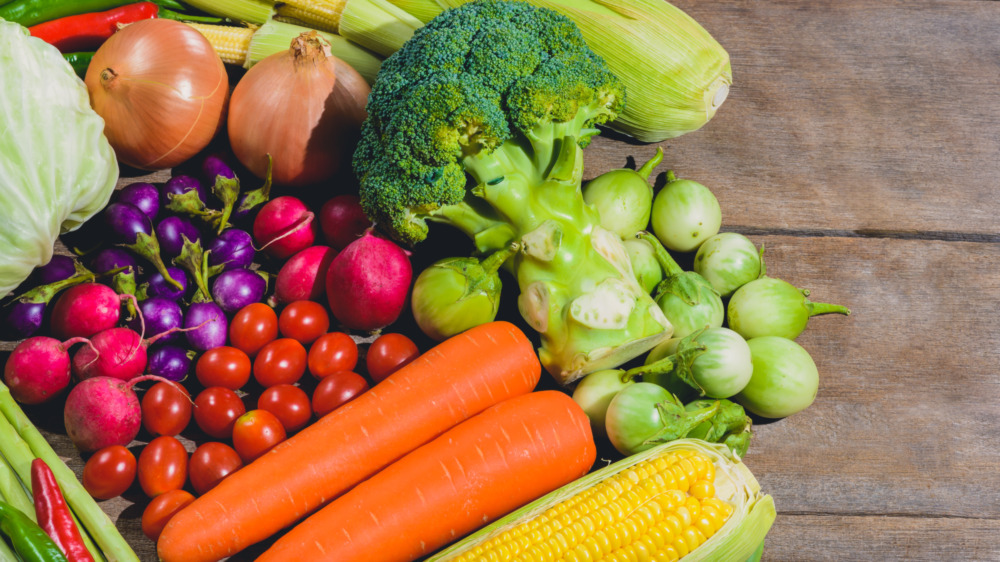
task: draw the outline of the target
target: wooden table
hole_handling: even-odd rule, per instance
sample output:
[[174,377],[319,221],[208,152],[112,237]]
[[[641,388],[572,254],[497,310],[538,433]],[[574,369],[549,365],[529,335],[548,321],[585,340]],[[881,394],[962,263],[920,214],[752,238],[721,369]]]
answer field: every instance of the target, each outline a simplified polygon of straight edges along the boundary
[[[1000,218],[1000,199],[994,194],[1000,173],[1000,3],[977,0],[760,2],[679,0],[675,3],[701,22],[731,53],[735,83],[731,95],[715,119],[699,132],[661,143],[666,153],[665,165],[712,188],[722,205],[724,230],[740,231],[765,246],[769,274],[810,289],[815,300],[849,305],[851,317],[816,317],[798,341],[813,355],[821,374],[819,396],[808,410],[783,420],[758,425],[746,462],[776,501],[778,517],[766,542],[765,560],[1000,560],[1000,448],[993,443],[1000,428],[1000,315]],[[587,177],[649,157],[655,148],[607,137],[597,139],[587,151]],[[140,504],[122,500],[104,503],[145,561],[155,559],[154,547],[139,531]],[[67,439],[56,431],[51,440],[75,469],[83,465]]]

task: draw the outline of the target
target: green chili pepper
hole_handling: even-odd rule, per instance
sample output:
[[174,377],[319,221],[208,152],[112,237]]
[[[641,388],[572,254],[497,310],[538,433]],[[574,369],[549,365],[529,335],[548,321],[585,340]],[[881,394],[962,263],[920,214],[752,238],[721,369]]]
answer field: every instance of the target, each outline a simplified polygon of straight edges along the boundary
[[63,56],[70,64],[76,73],[81,79],[85,78],[86,73],[90,63],[95,53],[93,52],[76,52],[74,53],[65,53]]
[[7,503],[0,501],[0,531],[8,537],[17,555],[26,562],[66,562],[66,558],[54,541],[35,523],[23,513]]

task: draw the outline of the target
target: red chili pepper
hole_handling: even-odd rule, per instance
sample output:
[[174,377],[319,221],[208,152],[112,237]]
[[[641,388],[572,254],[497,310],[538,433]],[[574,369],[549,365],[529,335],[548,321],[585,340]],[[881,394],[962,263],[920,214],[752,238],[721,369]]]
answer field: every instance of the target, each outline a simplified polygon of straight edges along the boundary
[[98,47],[122,26],[145,19],[158,18],[159,7],[154,2],[139,2],[101,12],[97,12],[64,17],[29,27],[31,35],[55,46],[62,52],[93,51]]
[[52,539],[64,554],[69,562],[95,562],[82,540],[82,536],[75,522],[51,470],[43,460],[37,458],[32,461],[31,472],[32,488],[38,524]]

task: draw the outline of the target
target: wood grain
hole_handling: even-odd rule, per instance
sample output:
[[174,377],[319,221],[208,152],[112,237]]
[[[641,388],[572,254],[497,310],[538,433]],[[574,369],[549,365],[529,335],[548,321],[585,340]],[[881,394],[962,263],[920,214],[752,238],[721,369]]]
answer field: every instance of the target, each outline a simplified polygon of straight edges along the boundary
[[[663,165],[673,167],[679,176],[698,180],[714,190],[722,203],[725,224],[792,231],[837,231],[846,235],[896,235],[998,241],[1000,200],[994,195],[1000,168],[1000,3],[975,1],[712,1],[681,0],[674,2],[707,28],[731,54],[734,79],[733,91],[714,119],[700,131],[661,143],[667,153]],[[643,162],[654,148],[605,137],[596,139],[587,159],[588,176],[622,166],[630,155]]]

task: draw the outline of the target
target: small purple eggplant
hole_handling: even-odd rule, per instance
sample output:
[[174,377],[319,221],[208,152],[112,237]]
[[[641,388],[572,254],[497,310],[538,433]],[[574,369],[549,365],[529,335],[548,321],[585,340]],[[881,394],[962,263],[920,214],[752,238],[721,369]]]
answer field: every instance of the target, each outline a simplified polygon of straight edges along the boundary
[[129,185],[121,189],[118,193],[117,202],[131,204],[140,209],[151,221],[155,221],[159,212],[160,206],[159,191],[153,184],[144,182],[138,182]]
[[37,268],[34,273],[38,285],[46,285],[67,279],[71,277],[77,273],[76,262],[72,257],[64,255],[53,255],[48,263]]
[[194,353],[176,345],[155,345],[148,350],[148,359],[147,370],[149,374],[162,377],[172,381],[183,381],[191,371]]
[[200,240],[200,233],[197,227],[188,218],[177,216],[170,216],[162,220],[156,227],[157,237],[160,243],[161,253],[168,256],[173,257],[180,255],[183,247],[185,238],[192,241]]
[[214,280],[211,291],[213,298],[226,314],[234,314],[245,306],[262,300],[267,289],[267,281],[261,274],[247,269],[233,269],[222,273]]
[[213,302],[194,302],[189,306],[184,318],[184,327],[189,330],[185,334],[189,344],[195,350],[204,351],[225,345],[227,338],[227,319],[223,310]]
[[154,273],[149,277],[145,286],[145,298],[161,297],[169,300],[178,301],[187,297],[189,286],[187,274],[182,269],[175,267],[168,267],[169,275],[180,284],[181,288],[179,289],[174,285],[168,283],[160,273]]
[[247,231],[236,229],[228,229],[208,244],[207,250],[209,254],[208,262],[210,266],[222,265],[224,270],[241,269],[248,268],[253,262],[255,255],[252,236]]
[[[160,297],[152,297],[140,302],[139,308],[145,321],[145,330],[147,339],[174,330],[173,332],[163,336],[157,341],[161,343],[182,343],[184,339],[183,332],[176,331],[183,328],[183,311],[180,305],[175,301]],[[138,317],[128,322],[128,327],[138,332],[142,329]]]
[[180,284],[170,276],[160,254],[160,246],[151,221],[138,207],[127,203],[112,203],[105,208],[104,215],[108,225],[116,237],[122,242],[124,246],[152,263],[168,282],[181,289]]

